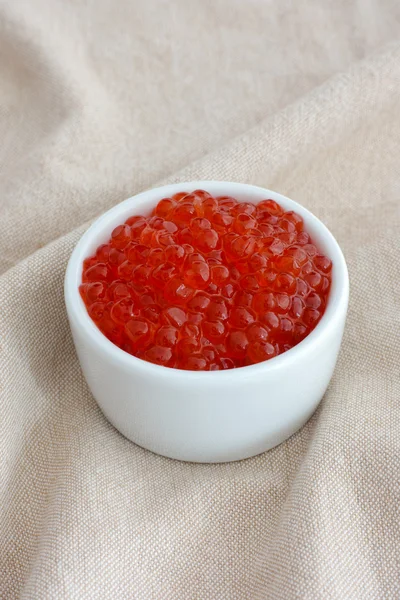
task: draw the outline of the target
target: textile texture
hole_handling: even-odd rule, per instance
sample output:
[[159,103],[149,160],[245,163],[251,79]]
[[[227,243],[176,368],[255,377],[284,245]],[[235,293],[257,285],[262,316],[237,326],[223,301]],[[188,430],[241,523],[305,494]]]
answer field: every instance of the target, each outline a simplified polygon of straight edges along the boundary
[[[113,1],[109,0],[0,0],[0,463],[0,598],[6,600],[102,599],[177,600],[277,599],[368,600],[400,598],[400,299],[400,4],[394,0],[298,0]],[[230,464],[196,465],[158,457],[123,438],[103,417],[83,379],[71,339],[63,299],[63,276],[73,247],[92,219],[123,199],[158,183],[219,178],[274,188],[305,205],[328,225],[342,247],[349,266],[351,297],[345,337],[334,377],[318,410],[304,428],[280,446],[255,458]]]

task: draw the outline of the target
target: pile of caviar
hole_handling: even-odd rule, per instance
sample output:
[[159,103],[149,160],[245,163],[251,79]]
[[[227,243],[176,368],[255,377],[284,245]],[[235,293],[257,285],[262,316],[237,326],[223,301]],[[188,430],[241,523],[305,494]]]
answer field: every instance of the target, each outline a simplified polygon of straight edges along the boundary
[[90,316],[106,337],[123,350],[135,356],[159,365],[189,370],[219,370],[245,366],[267,360],[288,350],[303,340],[318,323],[325,309],[331,283],[332,264],[329,258],[320,254],[304,228],[301,216],[291,210],[287,212],[273,200],[265,200],[256,205],[225,196],[214,197],[202,189],[189,193],[183,192],[160,200],[150,217],[133,216],[114,229],[108,243],[101,245],[93,256],[84,261],[80,293]]

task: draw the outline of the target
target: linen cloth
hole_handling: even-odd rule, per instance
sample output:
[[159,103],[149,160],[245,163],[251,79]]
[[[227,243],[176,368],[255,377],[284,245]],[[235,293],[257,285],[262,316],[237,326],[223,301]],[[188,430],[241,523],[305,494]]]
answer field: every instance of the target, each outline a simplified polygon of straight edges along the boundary
[[[0,0],[0,541],[0,599],[279,599],[400,599],[400,298],[400,3],[390,0],[208,1]],[[306,426],[279,447],[252,459],[229,464],[199,465],[170,460],[141,449],[121,436],[102,416],[83,379],[72,344],[63,301],[63,278],[69,254],[92,218],[125,198],[160,182],[185,181],[198,178],[235,180],[269,187],[299,200],[329,226],[344,250],[350,271],[351,301],[343,346],[333,380],[321,404]]]

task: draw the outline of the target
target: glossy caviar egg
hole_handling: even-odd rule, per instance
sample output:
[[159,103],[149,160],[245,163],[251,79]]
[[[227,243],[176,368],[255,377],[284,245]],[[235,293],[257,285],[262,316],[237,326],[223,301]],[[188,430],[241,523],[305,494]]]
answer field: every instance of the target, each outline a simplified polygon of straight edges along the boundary
[[182,192],[160,200],[150,216],[134,215],[114,229],[108,242],[99,246],[95,254],[84,261],[80,292],[90,317],[108,339],[124,350],[142,359],[162,366],[190,370],[221,370],[240,367],[268,360],[300,343],[319,322],[327,304],[331,283],[332,261],[321,253],[305,230],[302,217],[293,211],[286,211],[275,201],[267,199],[255,205],[226,196],[214,197],[204,190],[196,190],[192,193]]

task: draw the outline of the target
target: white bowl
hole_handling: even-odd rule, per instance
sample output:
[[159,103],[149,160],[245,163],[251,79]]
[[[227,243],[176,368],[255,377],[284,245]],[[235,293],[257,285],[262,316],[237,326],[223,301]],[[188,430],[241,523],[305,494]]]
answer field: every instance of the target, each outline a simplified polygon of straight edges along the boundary
[[[217,181],[196,181],[169,185],[143,192],[117,205],[98,219],[81,238],[71,256],[65,277],[65,300],[74,342],[85,378],[104,415],[122,434],[142,447],[171,458],[199,462],[221,462],[238,460],[253,456],[269,449],[284,441],[306,423],[323,397],[332,375],[341,343],[348,303],[349,288],[347,267],[341,249],[330,232],[314,215],[297,203],[273,191],[245,184]],[[148,214],[160,199],[181,191],[189,191],[204,189],[215,195],[231,195],[242,201],[257,203],[266,198],[274,199],[286,209],[298,212],[304,219],[305,227],[321,251],[333,260],[332,283],[327,309],[316,328],[297,346],[269,361],[236,369],[210,372],[195,372],[162,367],[137,358],[121,350],[105,337],[90,318],[78,291],[81,280],[83,260],[109,239],[113,229],[134,214]]]

